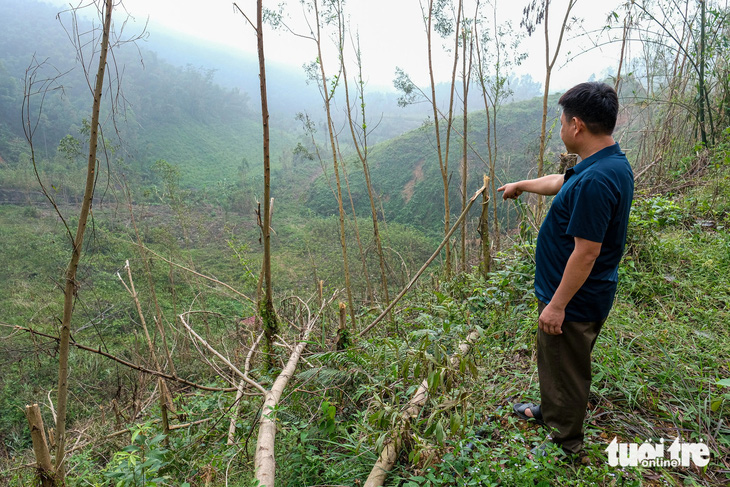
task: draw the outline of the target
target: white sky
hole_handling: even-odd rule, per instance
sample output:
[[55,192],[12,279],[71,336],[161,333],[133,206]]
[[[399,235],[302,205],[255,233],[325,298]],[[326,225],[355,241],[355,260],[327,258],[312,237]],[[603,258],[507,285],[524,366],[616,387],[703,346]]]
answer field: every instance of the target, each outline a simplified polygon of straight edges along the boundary
[[[371,87],[391,88],[396,66],[403,68],[421,86],[428,84],[426,38],[419,0],[349,0],[345,5],[353,31],[357,28],[360,34],[366,80]],[[232,0],[123,0],[124,8],[136,18],[129,27],[140,29],[149,16],[149,30],[153,36],[157,25],[196,38],[204,39],[252,53],[256,51],[256,41],[253,30],[239,13],[235,12]],[[608,66],[614,70],[618,63],[618,46],[614,44],[600,51],[595,50],[581,56],[566,65],[567,52],[577,53],[585,50],[589,44],[585,38],[575,38],[576,32],[566,34],[550,87],[556,90],[565,89],[588,78],[591,74],[602,75]],[[267,30],[265,34],[266,58],[271,61],[298,66],[317,58],[314,44],[284,32],[272,32]],[[516,70],[518,74],[529,73],[535,81],[543,83],[545,71],[544,35],[541,26],[538,31],[523,41],[522,48],[530,54],[527,61]],[[623,0],[611,0],[599,3],[594,0],[579,0],[574,10],[576,17],[583,19],[583,29],[590,31],[603,26],[611,7],[618,8]],[[520,30],[519,23],[523,8],[529,0],[497,0],[499,22],[511,18],[514,30]],[[434,51],[437,81],[444,81],[450,78],[451,62],[441,51],[441,39],[434,36]],[[568,0],[552,0],[550,21],[551,43],[555,44]],[[298,0],[287,0],[293,7],[288,11],[293,25],[302,20],[302,11]],[[254,20],[256,0],[240,0],[236,3]],[[266,0],[263,5],[274,9],[282,0]],[[465,0],[467,15],[471,16],[474,0]],[[330,57],[328,72],[334,70],[336,58]],[[68,5],[68,1],[50,0],[55,3]]]

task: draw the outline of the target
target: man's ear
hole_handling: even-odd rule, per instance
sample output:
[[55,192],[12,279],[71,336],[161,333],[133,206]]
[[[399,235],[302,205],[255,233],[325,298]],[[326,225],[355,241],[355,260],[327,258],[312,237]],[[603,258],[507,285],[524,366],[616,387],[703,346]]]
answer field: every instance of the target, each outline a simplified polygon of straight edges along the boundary
[[584,121],[578,117],[573,117],[572,121],[573,121],[575,128],[575,130],[574,128],[576,134],[582,131],[584,132],[587,131],[587,127]]

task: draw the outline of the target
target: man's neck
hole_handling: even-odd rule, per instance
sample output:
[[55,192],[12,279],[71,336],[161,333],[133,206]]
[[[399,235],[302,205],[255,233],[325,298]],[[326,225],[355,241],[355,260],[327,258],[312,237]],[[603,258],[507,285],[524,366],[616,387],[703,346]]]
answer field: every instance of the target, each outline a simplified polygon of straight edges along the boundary
[[583,147],[580,148],[577,152],[582,161],[603,149],[610,146],[614,145],[615,141],[611,135],[602,136],[592,137],[586,141]]

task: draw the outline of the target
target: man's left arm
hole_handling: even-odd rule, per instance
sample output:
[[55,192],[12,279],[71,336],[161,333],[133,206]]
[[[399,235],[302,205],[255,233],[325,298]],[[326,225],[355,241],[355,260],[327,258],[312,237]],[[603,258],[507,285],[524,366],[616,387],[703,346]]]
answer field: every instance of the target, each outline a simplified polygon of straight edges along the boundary
[[562,325],[565,315],[565,308],[573,297],[586,281],[601,250],[602,242],[595,242],[574,236],[575,247],[566,265],[562,279],[551,301],[543,310],[539,318],[539,328],[548,335],[562,335]]

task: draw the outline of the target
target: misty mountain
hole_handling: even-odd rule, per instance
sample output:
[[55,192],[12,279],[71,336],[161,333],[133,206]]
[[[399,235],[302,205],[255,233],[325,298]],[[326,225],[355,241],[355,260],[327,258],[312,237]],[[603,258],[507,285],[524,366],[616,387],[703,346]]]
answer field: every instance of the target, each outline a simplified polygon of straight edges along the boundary
[[[150,25],[145,32],[141,22],[126,24],[114,48],[107,91],[105,137],[122,145],[115,151],[119,168],[132,183],[139,199],[154,193],[162,184],[163,166],[175,170],[180,186],[237,208],[243,199],[251,205],[260,182],[261,138],[258,63],[256,57],[224,46],[207,43]],[[94,62],[92,18],[79,17],[80,57],[74,45],[70,12],[38,1],[0,0],[0,50],[0,154],[6,170],[0,172],[3,186],[33,189],[36,183],[30,174],[11,170],[29,160],[29,150],[22,127],[21,114],[25,89],[34,94],[28,98],[36,156],[46,160],[41,170],[69,195],[73,194],[72,174],[83,165],[80,150],[69,152],[69,142],[82,140],[91,106],[90,90],[84,74]],[[432,109],[425,100],[399,107],[400,92],[365,92],[365,102],[368,115],[370,158],[374,187],[382,199],[385,214],[399,222],[436,229],[441,225],[432,216],[440,213],[441,177],[433,148]],[[331,157],[314,158],[314,153],[327,154],[326,132],[322,99],[315,83],[307,83],[304,68],[267,64],[268,93],[271,111],[273,194],[283,193],[281,201],[297,202],[325,217],[337,209],[327,182]],[[526,133],[537,135],[540,105],[530,101],[541,87],[528,77],[510,80],[516,98],[525,98],[529,101],[504,107],[500,129],[500,178],[514,171],[524,172],[535,153],[535,146],[524,143]],[[472,86],[469,99],[473,115],[469,135],[472,190],[486,170],[486,125],[480,91]],[[362,167],[347,155],[353,151],[346,120],[344,96],[341,92],[334,98],[333,115],[336,128],[342,131],[339,142],[352,178],[353,200],[359,212],[368,213],[369,205],[362,180]],[[460,135],[453,133],[451,151],[452,206],[458,207]],[[296,114],[305,112],[313,121],[314,139],[303,131]],[[450,97],[447,84],[437,86],[437,97],[444,105]],[[124,18],[114,20],[119,33]],[[108,107],[117,107],[113,122]]]

